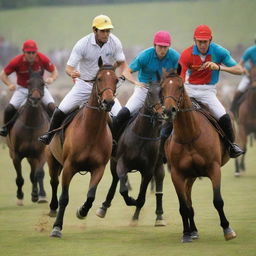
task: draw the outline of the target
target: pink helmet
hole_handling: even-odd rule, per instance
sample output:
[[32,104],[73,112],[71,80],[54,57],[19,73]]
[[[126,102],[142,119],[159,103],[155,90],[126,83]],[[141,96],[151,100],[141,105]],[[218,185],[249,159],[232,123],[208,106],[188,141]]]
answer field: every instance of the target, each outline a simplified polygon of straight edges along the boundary
[[169,46],[171,45],[171,37],[168,31],[164,31],[162,30],[155,33],[153,43],[155,44],[153,45]]

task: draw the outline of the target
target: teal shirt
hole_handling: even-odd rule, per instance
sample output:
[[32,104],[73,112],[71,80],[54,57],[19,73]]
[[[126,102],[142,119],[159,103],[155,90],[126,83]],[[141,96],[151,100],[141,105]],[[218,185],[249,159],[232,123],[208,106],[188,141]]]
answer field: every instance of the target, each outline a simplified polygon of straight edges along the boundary
[[242,59],[244,63],[245,68],[249,70],[250,70],[251,66],[252,65],[256,66],[256,45],[254,46],[252,46],[247,49],[244,53],[242,57]]
[[178,62],[180,54],[175,50],[171,48],[169,48],[164,58],[160,60],[157,56],[156,53],[154,46],[143,51],[133,60],[129,66],[132,71],[135,72],[139,71],[138,76],[138,80],[143,83],[148,83],[151,81],[157,81],[157,73],[158,71],[161,77],[162,75],[162,70],[163,68],[170,72],[171,68],[176,70],[178,66]]

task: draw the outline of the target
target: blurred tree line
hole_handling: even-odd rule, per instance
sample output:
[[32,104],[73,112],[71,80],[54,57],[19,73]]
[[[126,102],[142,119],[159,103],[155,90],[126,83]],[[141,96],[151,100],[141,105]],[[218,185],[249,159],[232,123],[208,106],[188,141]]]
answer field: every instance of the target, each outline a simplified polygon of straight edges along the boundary
[[82,5],[101,4],[119,4],[128,3],[149,2],[162,2],[183,1],[197,1],[195,0],[0,0],[0,9],[7,9],[20,8],[36,6],[51,6],[72,5]]

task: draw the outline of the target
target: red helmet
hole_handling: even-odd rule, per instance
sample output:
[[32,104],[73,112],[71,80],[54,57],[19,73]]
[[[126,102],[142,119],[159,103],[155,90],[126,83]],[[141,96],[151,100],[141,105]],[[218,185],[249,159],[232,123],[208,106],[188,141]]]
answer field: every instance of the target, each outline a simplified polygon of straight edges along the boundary
[[33,40],[28,40],[24,42],[23,45],[23,51],[37,51],[38,49],[36,42]]
[[210,27],[206,25],[199,25],[194,31],[194,39],[201,40],[207,40],[212,39],[212,32]]
[[169,33],[169,32],[161,30],[162,31],[158,31],[154,36],[154,40],[153,41],[154,45],[169,46],[171,45],[171,37]]

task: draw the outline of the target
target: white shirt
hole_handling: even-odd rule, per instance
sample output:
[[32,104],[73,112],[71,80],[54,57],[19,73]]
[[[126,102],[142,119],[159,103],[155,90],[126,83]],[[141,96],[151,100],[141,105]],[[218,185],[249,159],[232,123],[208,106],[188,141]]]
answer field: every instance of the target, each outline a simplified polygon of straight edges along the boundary
[[78,41],[73,48],[69,59],[67,65],[74,67],[79,71],[81,76],[80,78],[85,80],[89,80],[94,79],[99,69],[98,62],[99,57],[101,56],[104,64],[108,64],[113,65],[116,61],[121,62],[125,61],[125,56],[123,52],[122,45],[120,41],[116,36],[111,33],[109,36],[108,41],[101,47],[96,43],[95,38],[95,33],[91,33]]

